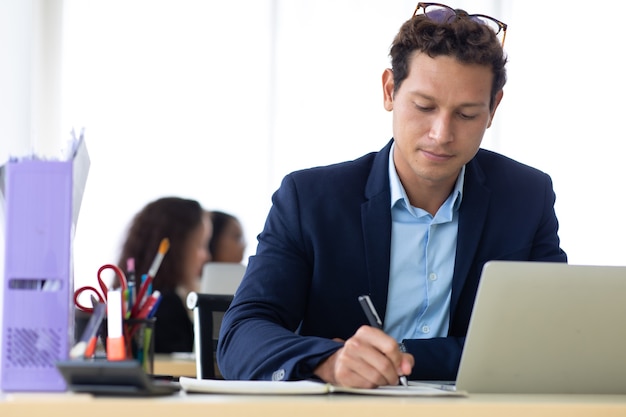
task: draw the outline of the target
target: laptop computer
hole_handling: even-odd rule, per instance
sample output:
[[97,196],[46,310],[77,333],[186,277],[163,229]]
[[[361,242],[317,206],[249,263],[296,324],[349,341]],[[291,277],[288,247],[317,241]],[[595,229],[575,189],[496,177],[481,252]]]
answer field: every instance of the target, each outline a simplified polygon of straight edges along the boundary
[[580,394],[626,394],[626,267],[610,266],[586,266],[555,263],[502,261],[493,261],[486,264],[483,270],[456,381],[456,389],[474,393],[557,393]]
[[234,295],[243,277],[247,266],[237,263],[213,262],[209,262],[204,265],[200,285],[200,293]]

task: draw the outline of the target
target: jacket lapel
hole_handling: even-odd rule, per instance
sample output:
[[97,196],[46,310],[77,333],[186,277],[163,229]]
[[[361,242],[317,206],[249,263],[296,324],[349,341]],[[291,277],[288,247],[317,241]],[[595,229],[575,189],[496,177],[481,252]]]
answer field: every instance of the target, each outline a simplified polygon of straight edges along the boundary
[[485,223],[490,199],[490,191],[484,184],[485,179],[484,174],[475,157],[467,164],[464,185],[463,200],[459,212],[459,219],[456,256],[452,286],[450,313],[450,317],[454,317],[455,312],[461,292],[466,280],[474,259]]
[[361,205],[361,212],[363,232],[365,247],[365,260],[367,268],[370,292],[370,297],[382,320],[384,321],[388,291],[390,254],[391,232],[390,190],[389,183],[388,166],[389,154],[392,140],[375,157],[365,190],[366,201]]

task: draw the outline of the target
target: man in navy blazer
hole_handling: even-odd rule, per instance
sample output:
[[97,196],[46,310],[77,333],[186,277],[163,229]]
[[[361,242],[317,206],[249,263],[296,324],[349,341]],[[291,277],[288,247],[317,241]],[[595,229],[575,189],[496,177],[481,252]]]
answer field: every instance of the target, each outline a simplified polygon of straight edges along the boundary
[[[339,385],[366,387],[398,383],[398,375],[408,374],[412,379],[455,380],[482,268],[488,260],[522,260],[567,262],[560,246],[552,183],[547,174],[480,147],[484,132],[491,124],[505,84],[505,59],[500,40],[483,20],[477,21],[455,9],[419,5],[415,16],[404,24],[391,47],[392,67],[383,73],[384,106],[393,113],[393,138],[382,150],[348,162],[288,174],[272,198],[273,204],[258,242],[257,254],[250,258],[246,274],[222,323],[217,359],[224,378],[286,380],[316,378]],[[418,315],[402,315],[404,304],[423,305],[440,332],[428,336],[428,325],[417,329],[418,336],[402,332],[395,338],[370,325],[356,298],[368,293],[387,330],[387,317],[415,329]],[[443,216],[443,222],[429,225],[417,240],[407,239],[406,247],[397,238],[417,217],[428,222]],[[431,292],[429,279],[445,283],[441,297],[402,289],[414,288],[412,279]],[[434,260],[444,273],[438,276],[420,268]],[[424,240],[438,240],[431,253],[422,249]],[[409,269],[397,254],[409,255]],[[403,305],[398,305],[395,293],[403,295]]]

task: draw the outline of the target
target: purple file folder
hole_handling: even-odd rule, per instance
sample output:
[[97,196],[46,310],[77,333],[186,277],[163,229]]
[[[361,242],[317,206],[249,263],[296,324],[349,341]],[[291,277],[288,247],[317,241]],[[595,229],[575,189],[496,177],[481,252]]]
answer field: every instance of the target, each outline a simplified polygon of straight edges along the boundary
[[57,361],[67,360],[73,339],[73,289],[72,244],[75,224],[76,200],[74,190],[74,162],[26,160],[17,162],[9,162],[5,167],[5,272],[3,286],[3,306],[2,341],[0,361],[1,391],[62,391],[67,388],[64,380],[55,365]]

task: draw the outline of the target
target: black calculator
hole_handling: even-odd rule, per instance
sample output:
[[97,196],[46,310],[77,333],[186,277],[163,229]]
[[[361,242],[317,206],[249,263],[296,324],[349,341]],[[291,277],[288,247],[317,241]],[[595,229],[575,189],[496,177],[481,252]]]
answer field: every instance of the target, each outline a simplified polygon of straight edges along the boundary
[[68,391],[88,393],[96,395],[145,396],[159,396],[170,395],[180,391],[181,387],[178,381],[170,377],[149,375],[143,369],[138,361],[132,360],[117,361],[99,360],[69,360],[56,362],[56,366],[67,384]]

